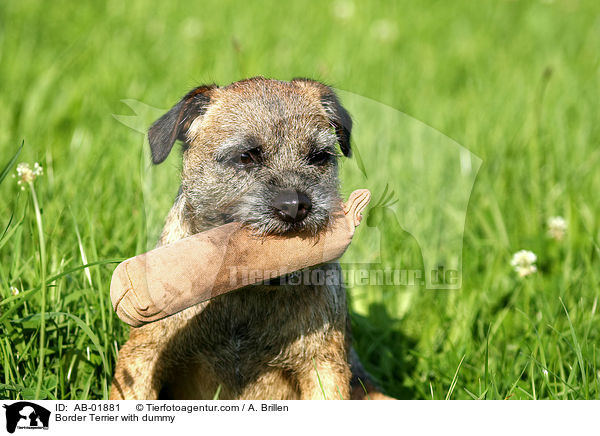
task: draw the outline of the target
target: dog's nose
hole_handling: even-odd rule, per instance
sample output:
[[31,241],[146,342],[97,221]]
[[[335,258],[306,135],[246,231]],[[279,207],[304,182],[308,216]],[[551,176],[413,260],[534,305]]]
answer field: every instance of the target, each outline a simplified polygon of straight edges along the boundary
[[312,203],[305,193],[292,190],[283,190],[274,199],[272,204],[275,209],[278,216],[283,220],[287,222],[300,222],[307,216],[312,207]]

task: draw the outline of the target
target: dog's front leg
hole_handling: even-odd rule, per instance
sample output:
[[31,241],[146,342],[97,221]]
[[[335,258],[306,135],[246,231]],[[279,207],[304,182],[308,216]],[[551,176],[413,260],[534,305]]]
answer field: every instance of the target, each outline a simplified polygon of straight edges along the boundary
[[350,382],[351,374],[349,365],[345,361],[337,360],[314,359],[312,368],[303,373],[299,381],[300,393],[301,399],[314,400],[337,400],[350,398]]
[[109,395],[109,399],[113,400],[132,399],[143,400],[141,399],[151,400],[159,398],[160,390],[161,386],[157,376],[157,367],[160,348],[159,343],[151,342],[148,341],[148,336],[140,334],[137,330],[132,330],[129,339],[120,351],[115,373]]

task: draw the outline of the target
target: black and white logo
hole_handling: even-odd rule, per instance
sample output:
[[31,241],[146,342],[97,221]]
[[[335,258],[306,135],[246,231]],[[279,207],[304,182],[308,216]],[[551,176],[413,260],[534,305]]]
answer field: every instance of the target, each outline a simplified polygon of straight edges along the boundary
[[48,429],[49,421],[51,412],[43,407],[31,402],[22,401],[8,405],[4,405],[6,416],[6,428],[9,433],[14,433],[16,429]]

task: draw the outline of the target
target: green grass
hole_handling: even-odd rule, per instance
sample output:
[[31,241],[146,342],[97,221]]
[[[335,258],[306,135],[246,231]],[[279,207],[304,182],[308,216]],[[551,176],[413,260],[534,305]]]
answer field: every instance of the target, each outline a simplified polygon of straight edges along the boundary
[[[422,287],[354,286],[349,289],[355,345],[365,364],[390,395],[415,399],[600,399],[598,381],[600,322],[597,312],[600,272],[600,109],[600,7],[597,1],[469,1],[379,2],[293,3],[208,1],[193,5],[189,2],[46,2],[26,0],[0,3],[0,176],[24,139],[25,145],[15,162],[41,162],[45,174],[34,182],[41,213],[37,219],[31,190],[21,191],[10,174],[0,181],[0,398],[106,399],[119,347],[127,337],[127,328],[113,314],[108,293],[114,263],[150,248],[177,190],[178,153],[156,168],[149,167],[144,136],[120,123],[113,115],[135,115],[126,98],[165,110],[190,88],[206,81],[223,84],[255,74],[284,79],[300,76],[317,78],[348,92],[341,95],[355,117],[355,147],[367,170],[362,174],[356,160],[342,165],[344,193],[357,186],[371,187],[378,201],[389,183],[395,203],[373,218],[379,229],[363,225],[347,259],[370,261],[373,249],[367,235],[378,235],[380,262],[388,267],[420,261],[406,230],[418,239],[429,263],[457,255],[453,239],[446,248],[442,229],[464,228],[461,290],[427,290]],[[446,155],[427,149],[427,165],[414,166],[421,146],[456,146],[457,142],[482,160],[471,194],[447,207],[432,192],[443,186],[449,194],[465,191]],[[521,280],[509,265],[512,254],[523,247],[538,254],[538,272]],[[566,217],[570,228],[560,242],[546,236],[546,219],[554,214]],[[422,240],[429,230],[437,232],[433,242]],[[153,113],[146,108],[143,121]]]

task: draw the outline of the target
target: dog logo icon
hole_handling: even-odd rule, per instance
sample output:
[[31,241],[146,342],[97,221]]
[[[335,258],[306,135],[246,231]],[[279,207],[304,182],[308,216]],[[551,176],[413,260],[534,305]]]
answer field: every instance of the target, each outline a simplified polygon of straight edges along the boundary
[[49,421],[51,412],[43,407],[31,402],[21,401],[23,402],[17,402],[10,405],[2,405],[6,410],[6,428],[9,433],[14,433],[16,428],[23,429],[48,429]]

